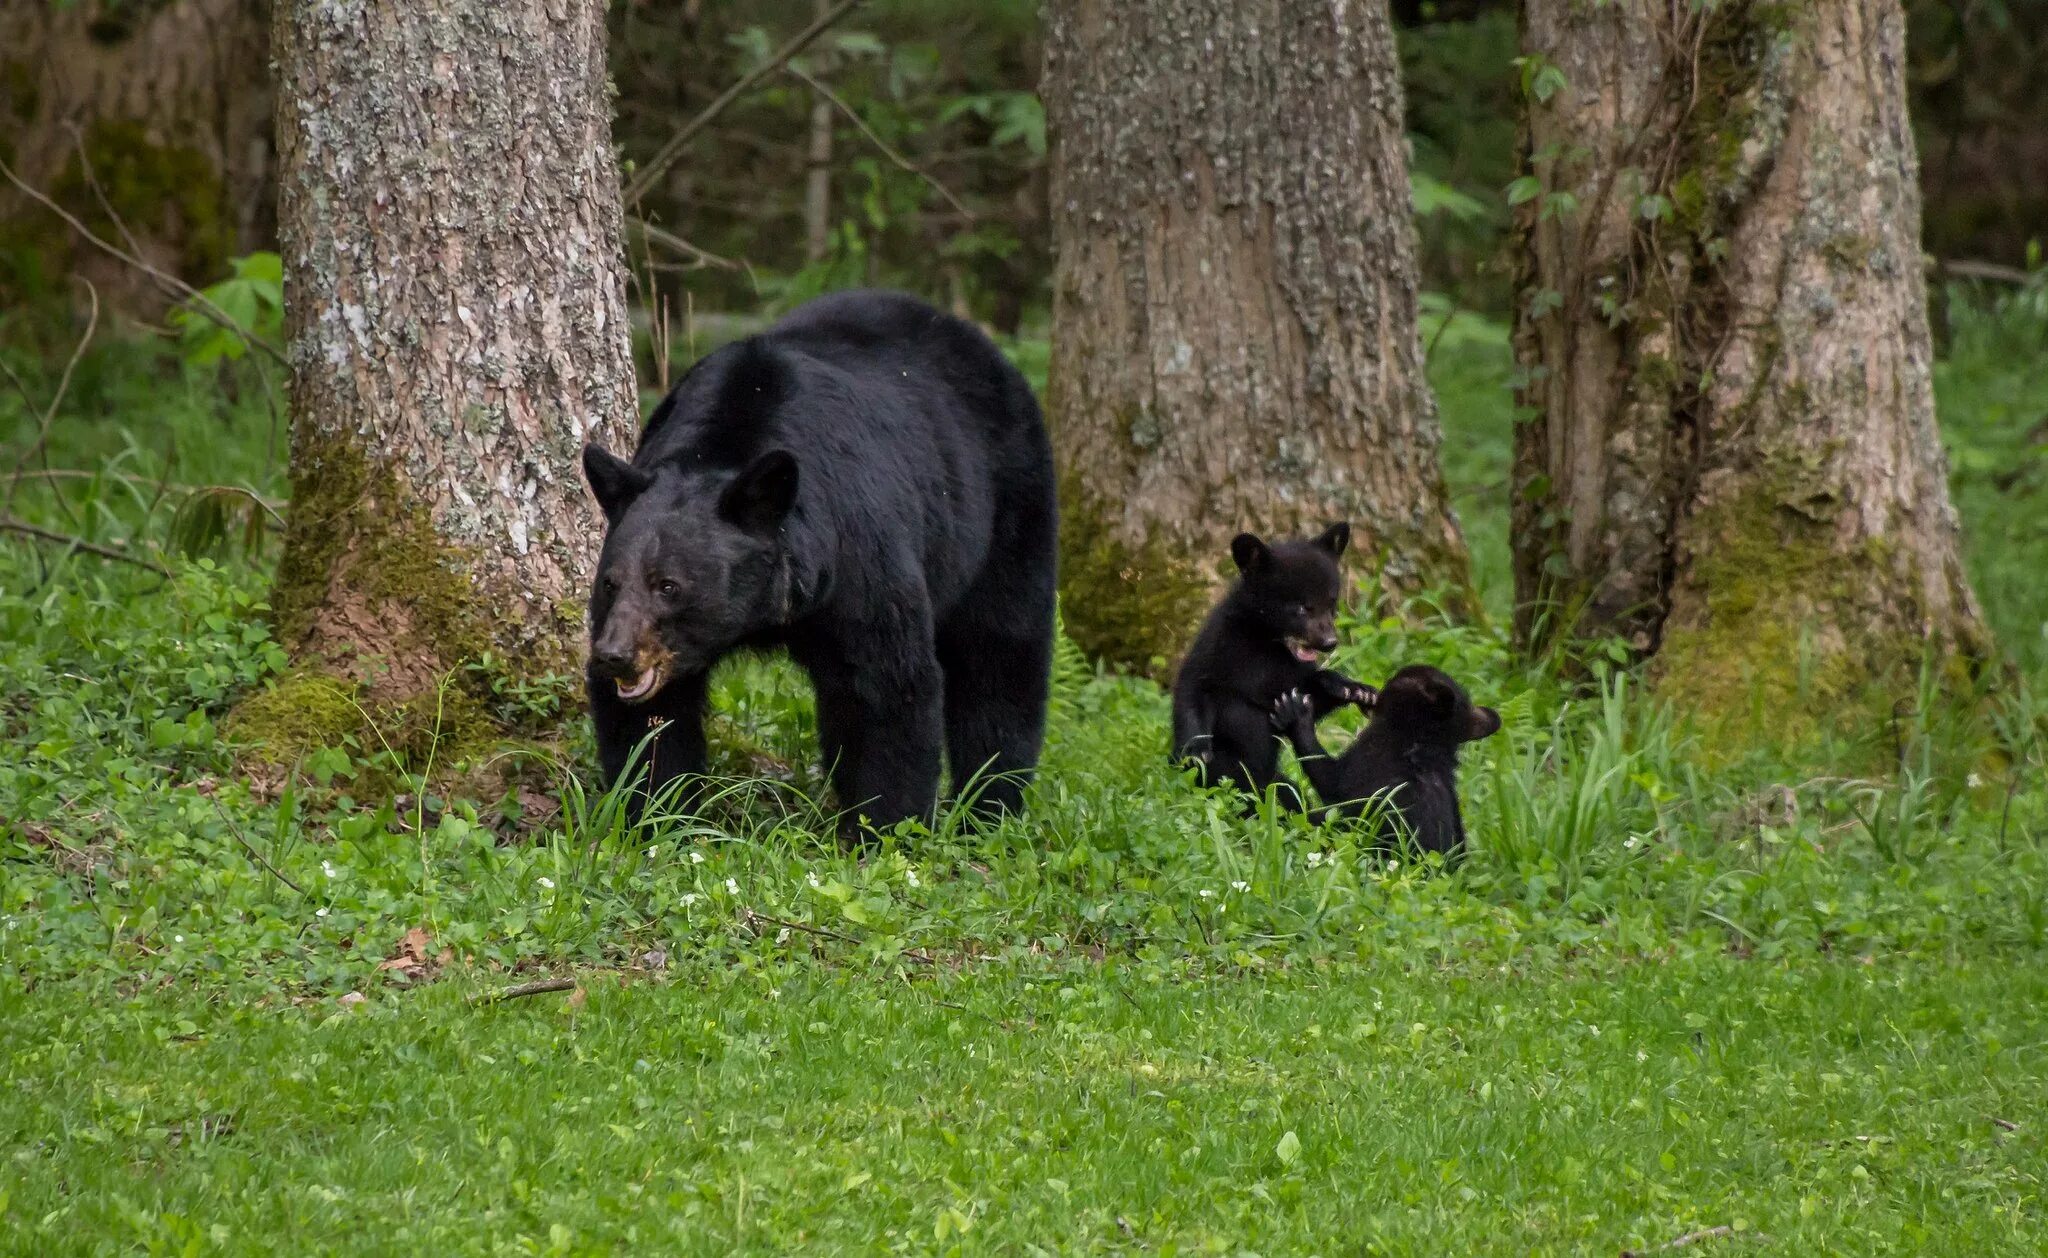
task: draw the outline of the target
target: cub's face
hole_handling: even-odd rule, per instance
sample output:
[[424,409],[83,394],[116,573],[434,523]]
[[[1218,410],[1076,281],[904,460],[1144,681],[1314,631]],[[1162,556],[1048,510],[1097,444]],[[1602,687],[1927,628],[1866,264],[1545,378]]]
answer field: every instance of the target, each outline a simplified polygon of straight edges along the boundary
[[1373,724],[1387,723],[1412,740],[1447,748],[1489,737],[1501,729],[1501,720],[1495,709],[1474,705],[1461,685],[1442,671],[1426,665],[1410,665],[1400,670],[1382,686],[1374,709]]
[[682,473],[670,467],[647,473],[594,446],[585,448],[585,471],[609,524],[591,600],[591,667],[614,682],[621,698],[632,704],[652,699],[675,676],[702,671],[744,639],[787,620],[791,590],[787,551],[780,535],[796,489],[796,461],[783,451],[764,455],[740,473]]
[[1335,524],[1313,540],[1267,543],[1251,533],[1240,534],[1232,543],[1232,555],[1240,571],[1239,596],[1261,624],[1300,662],[1311,663],[1337,646],[1335,619],[1343,589],[1338,560],[1348,542],[1348,524]]

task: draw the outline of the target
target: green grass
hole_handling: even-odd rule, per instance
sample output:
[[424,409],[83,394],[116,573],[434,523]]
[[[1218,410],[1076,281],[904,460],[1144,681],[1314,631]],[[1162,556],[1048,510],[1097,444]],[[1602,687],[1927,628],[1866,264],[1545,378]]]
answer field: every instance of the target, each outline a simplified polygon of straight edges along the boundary
[[575,1006],[559,994],[472,1008],[454,983],[376,997],[357,1010],[248,1007],[167,993],[111,1009],[12,994],[0,999],[10,1060],[0,1119],[25,1134],[8,1170],[17,1251],[60,1252],[91,1237],[111,1250],[264,1252],[288,1236],[334,1252],[757,1253],[987,1252],[1342,1253],[1617,1252],[1719,1225],[1767,1235],[1763,1253],[2023,1252],[2041,1233],[2048,978],[1971,956],[1790,967],[1699,955],[1654,965],[1428,966],[1386,961],[1251,975],[1176,964],[1084,963],[1054,968],[1000,966],[909,982],[843,968],[788,964],[589,981]]
[[[1610,1253],[1740,1224],[1740,1252],[2035,1252],[2048,1240],[2042,1154],[2048,882],[2038,639],[2045,608],[2034,417],[2048,411],[2041,320],[2016,307],[1963,311],[1938,381],[1979,594],[2021,669],[1978,718],[1938,695],[1905,696],[1893,725],[1835,733],[1794,762],[1700,742],[1681,720],[1595,657],[1590,688],[1505,643],[1508,368],[1500,329],[1460,315],[1431,363],[1446,418],[1446,463],[1494,624],[1350,622],[1338,666],[1369,679],[1415,659],[1439,663],[1504,712],[1506,730],[1467,758],[1471,857],[1454,869],[1369,859],[1356,833],[1238,812],[1166,768],[1164,696],[1061,653],[1047,758],[1027,816],[982,835],[907,829],[864,860],[838,851],[820,812],[809,692],[783,665],[735,665],[714,687],[716,748],[732,786],[704,816],[635,830],[588,788],[589,736],[546,689],[498,696],[506,726],[543,734],[487,765],[429,767],[364,732],[286,764],[259,764],[228,743],[231,707],[285,667],[260,614],[270,542],[188,558],[161,549],[177,511],[156,480],[281,491],[257,364],[196,372],[137,342],[110,342],[86,356],[51,436],[51,464],[123,475],[24,484],[14,510],[47,525],[161,558],[173,576],[0,540],[0,1239],[0,1252],[265,1252],[284,1242],[334,1252]],[[473,1006],[464,997],[544,974],[574,975],[583,991]],[[23,442],[28,408],[0,396],[0,439]],[[55,373],[11,355],[29,393],[46,397]]]

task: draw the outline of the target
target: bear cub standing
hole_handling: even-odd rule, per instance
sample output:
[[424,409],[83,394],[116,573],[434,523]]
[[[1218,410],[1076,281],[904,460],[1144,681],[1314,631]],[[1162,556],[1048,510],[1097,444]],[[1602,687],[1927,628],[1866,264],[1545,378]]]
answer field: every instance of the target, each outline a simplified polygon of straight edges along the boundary
[[1489,737],[1502,727],[1497,711],[1473,704],[1463,688],[1444,672],[1424,664],[1401,668],[1380,690],[1369,723],[1339,758],[1328,756],[1315,732],[1316,706],[1311,696],[1295,690],[1274,704],[1271,726],[1291,740],[1303,771],[1330,811],[1357,817],[1374,797],[1385,794],[1386,805],[1375,826],[1380,849],[1391,850],[1396,836],[1389,817],[1396,814],[1420,849],[1450,854],[1461,851],[1465,838],[1456,785],[1457,751],[1463,743]]
[[584,470],[608,524],[591,605],[590,703],[605,780],[616,783],[642,739],[656,729],[642,790],[706,770],[704,711],[711,668],[736,649],[784,649],[813,679],[821,749],[851,839],[860,813],[879,826],[933,812],[944,753],[957,789],[976,774],[990,773],[975,802],[980,813],[1014,808],[1041,752],[1053,636],[1056,515],[1051,452],[1038,407],[1023,377],[975,327],[905,295],[850,291],[810,301],[762,333],[719,349],[696,363],[650,416],[630,464],[594,445],[584,449]]
[[1294,790],[1279,777],[1279,743],[1268,721],[1274,702],[1289,691],[1304,690],[1309,709],[1317,719],[1346,704],[1372,705],[1373,689],[1318,665],[1318,656],[1336,648],[1335,613],[1343,587],[1338,561],[1349,540],[1349,524],[1336,523],[1312,540],[1268,543],[1248,532],[1233,539],[1231,553],[1241,575],[1205,621],[1181,665],[1173,689],[1172,732],[1174,762],[1197,767],[1204,786],[1225,782],[1257,795],[1279,781],[1283,804],[1300,806]]

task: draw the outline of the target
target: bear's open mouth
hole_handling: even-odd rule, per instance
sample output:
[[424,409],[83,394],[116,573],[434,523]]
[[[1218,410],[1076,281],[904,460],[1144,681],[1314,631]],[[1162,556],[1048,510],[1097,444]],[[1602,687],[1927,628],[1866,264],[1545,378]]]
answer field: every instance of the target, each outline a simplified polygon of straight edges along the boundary
[[1306,663],[1313,663],[1318,659],[1319,651],[1301,638],[1289,637],[1284,640],[1285,645],[1298,661]]
[[628,702],[635,702],[649,697],[659,689],[665,680],[666,669],[658,664],[642,671],[630,681],[621,677],[615,681],[619,697]]

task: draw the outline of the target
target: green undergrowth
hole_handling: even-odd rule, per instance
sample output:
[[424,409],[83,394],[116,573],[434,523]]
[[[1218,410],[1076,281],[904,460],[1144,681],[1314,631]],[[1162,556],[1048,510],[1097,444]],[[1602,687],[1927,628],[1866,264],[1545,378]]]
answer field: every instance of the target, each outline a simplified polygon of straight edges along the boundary
[[[1371,681],[1415,660],[1443,666],[1504,715],[1504,732],[1469,750],[1463,780],[1473,851],[1458,867],[1369,854],[1359,834],[1202,793],[1166,765],[1167,700],[1152,683],[1098,672],[1062,642],[1045,761],[1025,815],[982,833],[908,826],[861,855],[830,840],[809,687],[786,664],[738,662],[713,687],[714,800],[698,814],[634,826],[592,784],[588,729],[562,717],[566,681],[450,676],[510,737],[473,741],[457,710],[374,715],[290,672],[265,614],[274,542],[178,555],[152,479],[278,491],[258,366],[241,365],[235,390],[111,343],[82,361],[48,457],[99,477],[23,485],[18,515],[162,563],[170,576],[18,539],[0,544],[0,1127],[17,1134],[0,1180],[0,1251],[257,1252],[283,1234],[355,1252],[1309,1252],[1341,1235],[1361,1252],[1618,1251],[1723,1226],[1760,1236],[1747,1252],[2031,1252],[2042,1234],[2041,977],[2048,921],[2039,636],[2044,613],[2030,427],[2048,397],[2009,320],[1962,333],[1939,378],[1973,574],[2017,666],[1973,706],[1921,687],[1864,728],[1815,734],[1799,757],[1709,742],[1597,648],[1586,659],[1518,660],[1498,627],[1452,622],[1419,598],[1403,617],[1345,623],[1337,667]],[[1457,319],[1435,345],[1448,470],[1491,609],[1504,611],[1507,372],[1497,329]],[[549,974],[578,988],[476,1006],[465,998]],[[296,724],[290,755],[230,718],[253,708]],[[0,398],[0,437],[19,441],[26,417]]]

